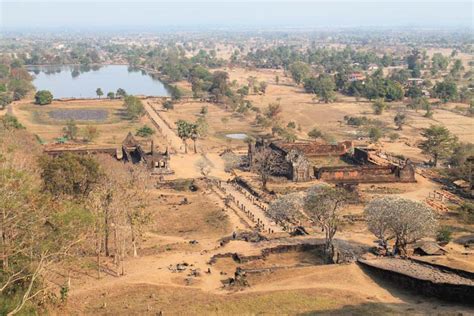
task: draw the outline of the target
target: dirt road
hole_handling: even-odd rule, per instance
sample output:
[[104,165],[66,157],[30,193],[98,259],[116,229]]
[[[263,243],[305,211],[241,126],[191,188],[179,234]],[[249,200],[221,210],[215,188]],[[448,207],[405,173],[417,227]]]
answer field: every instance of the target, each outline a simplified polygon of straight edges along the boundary
[[176,134],[163,120],[158,114],[154,106],[147,101],[144,102],[144,107],[147,113],[147,114],[154,124],[156,128],[158,128],[161,133],[166,139],[168,143],[176,152],[180,153],[184,153],[184,143]]

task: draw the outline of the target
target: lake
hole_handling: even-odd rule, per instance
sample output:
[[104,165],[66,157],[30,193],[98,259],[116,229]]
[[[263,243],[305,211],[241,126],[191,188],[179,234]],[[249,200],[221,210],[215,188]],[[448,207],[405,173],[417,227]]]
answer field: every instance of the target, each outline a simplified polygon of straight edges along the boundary
[[69,65],[50,65],[46,66],[30,66],[28,69],[34,77],[33,83],[37,90],[50,90],[55,98],[97,98],[96,89],[101,88],[105,98],[108,92],[116,92],[118,88],[124,89],[128,94],[135,95],[158,96],[170,96],[163,83],[140,70],[134,70],[126,65],[83,66]]

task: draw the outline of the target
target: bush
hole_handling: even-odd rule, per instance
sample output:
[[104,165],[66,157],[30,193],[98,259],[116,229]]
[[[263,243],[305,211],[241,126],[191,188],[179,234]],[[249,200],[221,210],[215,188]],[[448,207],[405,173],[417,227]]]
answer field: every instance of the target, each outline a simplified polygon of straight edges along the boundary
[[172,110],[174,109],[174,105],[172,101],[168,100],[163,103],[163,108],[167,110]]
[[441,244],[441,245],[445,245],[449,243],[452,239],[452,231],[450,227],[446,226],[442,226],[437,232],[436,238],[437,242]]
[[309,137],[314,139],[319,138],[323,136],[323,134],[319,129],[315,128],[312,129],[312,130],[308,132],[308,135]]
[[138,129],[137,130],[135,135],[137,136],[144,137],[149,137],[154,134],[155,134],[155,130],[150,127],[146,125],[144,125],[144,126]]
[[383,133],[382,130],[376,127],[370,127],[368,135],[372,141],[376,142],[381,138],[383,137]]
[[0,117],[0,128],[4,127],[3,128],[8,130],[15,129],[24,129],[25,127],[20,123],[16,117],[8,114],[7,114],[2,117]]
[[373,103],[374,114],[379,115],[381,115],[386,108],[387,108],[387,104],[382,100],[378,100]]
[[389,137],[392,142],[397,140],[398,138],[399,140],[400,135],[397,133],[391,133],[389,136]]
[[50,91],[44,90],[39,90],[35,95],[35,103],[41,105],[51,104],[53,97],[52,93]]
[[466,223],[470,224],[474,224],[474,203],[465,202],[462,206],[460,206],[458,210],[461,216]]

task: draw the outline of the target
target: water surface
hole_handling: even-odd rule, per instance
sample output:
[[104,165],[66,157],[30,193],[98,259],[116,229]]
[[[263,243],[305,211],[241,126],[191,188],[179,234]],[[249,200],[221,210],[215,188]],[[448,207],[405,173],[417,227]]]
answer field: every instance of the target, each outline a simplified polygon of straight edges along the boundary
[[233,134],[227,134],[225,135],[227,138],[240,140],[244,140],[248,137],[247,134],[241,133],[235,133]]
[[86,66],[56,65],[50,65],[46,66],[32,66],[28,68],[31,74],[35,76],[33,83],[37,90],[50,90],[55,98],[93,98],[97,97],[96,92],[97,88],[101,88],[105,98],[108,92],[116,92],[118,88],[122,88],[129,94],[135,95],[158,96],[169,96],[168,92],[162,82],[139,70],[134,70],[125,65]]

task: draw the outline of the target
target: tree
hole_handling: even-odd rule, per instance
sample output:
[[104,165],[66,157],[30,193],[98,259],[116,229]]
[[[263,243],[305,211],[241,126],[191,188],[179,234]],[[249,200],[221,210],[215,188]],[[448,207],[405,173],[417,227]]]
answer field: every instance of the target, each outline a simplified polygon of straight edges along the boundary
[[152,128],[146,125],[144,125],[144,126],[138,129],[137,130],[135,135],[137,136],[144,137],[149,137],[155,134],[155,130]]
[[422,141],[420,147],[424,153],[430,155],[433,160],[433,164],[436,168],[439,160],[450,157],[454,150],[456,146],[457,142],[457,137],[452,135],[449,130],[445,127],[441,125],[432,125],[428,128],[424,129],[421,135],[426,139]]
[[[52,200],[50,196],[39,191],[32,173],[5,163],[0,168],[0,258],[1,265],[0,274],[0,295],[2,299],[2,311],[7,315],[14,315],[18,313],[31,301],[36,298],[46,298],[49,294],[48,271],[53,264],[57,264],[71,252],[84,238],[91,222],[91,218],[86,210],[76,204]],[[6,300],[12,303],[4,305]]]
[[322,100],[326,103],[328,103],[334,99],[334,92],[336,88],[335,82],[333,77],[329,75],[322,74],[316,78],[308,78],[304,80],[304,87],[307,92],[317,94],[320,98]]
[[266,81],[261,81],[259,84],[259,91],[264,94],[266,93],[266,90],[268,85]]
[[174,108],[174,103],[170,100],[166,100],[163,104],[163,108],[167,110],[173,110]]
[[303,62],[299,61],[292,63],[289,68],[292,77],[296,84],[298,85],[303,82],[305,78],[307,78],[310,72],[310,68],[309,65]]
[[321,227],[325,234],[325,252],[329,261],[334,261],[335,250],[333,243],[333,239],[339,228],[342,216],[341,212],[345,204],[351,199],[351,195],[346,190],[339,188],[335,188],[324,185],[317,185],[308,189],[304,202],[304,209],[306,214],[316,223]]
[[451,76],[455,77],[456,78],[460,77],[462,71],[464,71],[464,67],[461,60],[459,59],[457,59],[455,60],[450,72]]
[[116,96],[120,98],[121,97],[123,98],[127,96],[127,94],[125,90],[121,88],[118,88],[115,94]]
[[432,75],[436,75],[437,74],[439,70],[446,70],[449,64],[449,58],[444,56],[440,53],[434,53],[432,57],[432,61],[431,72]]
[[176,85],[172,85],[168,87],[168,91],[169,90],[171,95],[171,99],[174,101],[180,100],[182,98],[183,94],[180,88]]
[[61,156],[53,158],[49,157],[43,157],[40,159],[41,175],[43,182],[43,188],[55,196],[60,196],[64,195],[79,198],[87,197],[89,193],[93,190],[94,186],[99,180],[102,175],[99,168],[97,161],[91,157],[83,156],[68,153]]
[[422,92],[421,88],[415,85],[409,87],[406,93],[406,96],[411,98],[414,99],[419,98],[423,96],[423,92]]
[[184,144],[185,152],[186,153],[188,153],[187,146],[187,139],[191,138],[194,132],[194,124],[188,122],[184,120],[179,120],[176,122],[178,134],[178,137],[182,139]]
[[221,156],[221,157],[224,162],[224,168],[225,172],[232,172],[233,169],[237,168],[241,165],[242,161],[242,159],[237,155],[230,151],[225,153]]
[[228,82],[229,76],[227,72],[221,71],[215,71],[212,75],[212,82],[209,88],[210,95],[211,94],[214,98],[215,102],[218,103],[222,102],[225,95],[226,96],[229,92],[230,88],[229,90]]
[[447,79],[442,82],[437,82],[433,88],[433,92],[434,96],[440,98],[443,102],[447,102],[456,98],[458,93],[457,88],[457,86],[455,82]]
[[394,253],[405,255],[407,254],[407,245],[411,244],[422,238],[430,235],[434,233],[436,229],[437,223],[433,210],[424,204],[410,200],[398,197],[383,197],[371,201],[365,208],[365,215],[369,229],[381,242],[388,251],[388,242],[395,238]]
[[97,127],[92,125],[88,125],[86,126],[85,126],[82,132],[84,139],[87,142],[91,142],[98,138],[100,134],[100,133]]
[[7,93],[1,93],[0,96],[0,109],[3,109],[8,105],[13,102],[13,100],[11,96]]
[[379,115],[381,115],[386,108],[387,108],[387,104],[381,99],[377,99],[372,105],[374,110],[374,114]]
[[276,85],[279,85],[280,78],[277,74],[275,77],[275,81]]
[[110,99],[115,99],[115,93],[111,91],[112,92],[108,92],[107,95],[107,97]]
[[202,156],[198,161],[196,161],[195,165],[196,167],[203,176],[206,177],[208,176],[214,167],[213,163],[206,157]]
[[403,113],[399,113],[401,112],[397,113],[395,117],[394,118],[394,122],[397,127],[398,130],[402,130],[403,129],[403,125],[405,125],[406,121],[406,115]]
[[142,102],[138,97],[133,96],[129,95],[131,96],[126,96],[124,99],[124,105],[127,115],[129,119],[135,120],[139,118],[144,115],[145,111]]
[[262,187],[263,190],[267,191],[267,183],[271,175],[276,173],[281,170],[282,166],[281,167],[281,162],[278,158],[273,152],[270,148],[263,148],[256,152],[253,158],[254,169],[261,179]]
[[285,224],[294,222],[301,218],[301,210],[303,206],[303,199],[300,193],[292,193],[284,195],[272,200],[269,205],[267,214],[277,223]]
[[265,115],[270,119],[275,119],[278,117],[282,110],[281,105],[278,103],[270,103],[267,108],[265,112]]
[[78,132],[78,128],[74,120],[71,119],[67,121],[66,126],[63,128],[64,136],[68,138],[67,139],[71,140],[75,140],[77,138]]
[[104,93],[103,92],[101,88],[97,88],[96,91],[96,95],[100,98],[102,97]]
[[51,104],[52,100],[53,100],[53,96],[51,92],[46,90],[39,90],[35,95],[35,103],[39,105],[44,105]]

